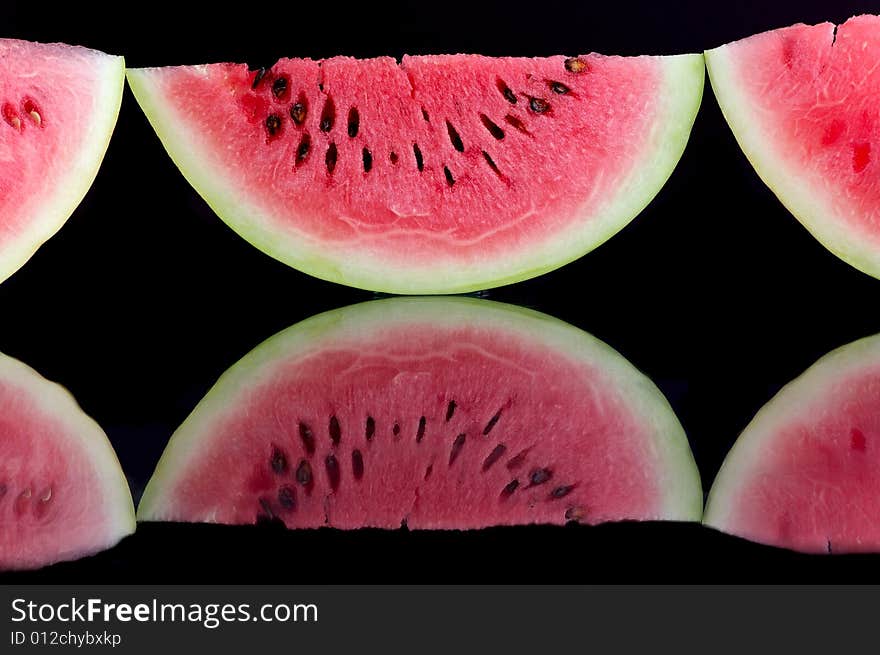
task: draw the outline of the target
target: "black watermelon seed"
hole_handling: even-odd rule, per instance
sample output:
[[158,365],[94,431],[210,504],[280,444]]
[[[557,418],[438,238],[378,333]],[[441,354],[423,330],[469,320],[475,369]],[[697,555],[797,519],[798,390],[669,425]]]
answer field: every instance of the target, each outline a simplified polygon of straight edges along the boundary
[[548,85],[552,92],[562,95],[568,94],[570,92],[570,88],[563,84],[559,82],[555,81],[548,81]]
[[541,98],[533,97],[529,97],[529,106],[532,111],[539,114],[542,114],[546,112],[550,109],[550,104],[545,100]]
[[505,135],[503,129],[496,124],[486,115],[481,113],[480,115],[480,119],[483,125],[490,133],[495,139],[499,140],[503,139]]
[[417,168],[420,172],[424,170],[424,166],[423,157],[420,149],[417,144],[413,143],[413,150],[416,161]]
[[325,163],[328,173],[332,174],[334,172],[337,162],[338,154],[337,147],[335,143],[331,143],[328,147],[325,157]]
[[417,443],[421,442],[425,435],[426,425],[426,419],[425,415],[420,417],[416,437],[416,441]]
[[396,152],[392,151],[389,154],[389,158],[392,164],[397,164],[399,158]]
[[252,84],[252,89],[257,89],[257,88],[267,73],[267,69],[264,67],[260,67],[257,71]]
[[337,418],[334,414],[330,419],[328,428],[331,441],[334,446],[338,446],[341,439],[341,428]]
[[296,491],[293,487],[285,485],[279,489],[278,496],[278,501],[282,508],[289,510],[295,509],[296,505]]
[[563,485],[565,486],[560,486],[553,489],[550,495],[552,499],[558,499],[563,498],[571,493],[571,492],[575,487],[575,485]]
[[552,478],[552,471],[545,468],[538,469],[534,469],[530,474],[530,483],[533,487],[547,482]]
[[454,186],[455,180],[451,172],[448,167],[444,166],[444,174],[447,183],[449,187]]
[[270,465],[274,473],[279,474],[283,474],[287,472],[288,468],[288,462],[285,454],[279,447],[274,447],[270,461]]
[[282,99],[286,94],[288,87],[288,81],[286,77],[281,76],[277,78],[273,81],[272,88],[272,92],[273,96],[277,99]]
[[312,455],[315,451],[315,440],[310,427],[303,422],[299,422],[299,434],[304,447],[307,454]]
[[516,104],[517,100],[516,96],[512,90],[508,86],[504,81],[499,78],[496,82],[498,88],[506,100],[512,104]]
[[482,466],[482,472],[486,471],[503,456],[507,449],[504,444],[498,444],[485,459]]
[[362,453],[357,449],[352,452],[352,470],[354,479],[358,480],[362,479],[364,472],[364,465]]
[[320,130],[326,133],[331,131],[335,122],[335,104],[332,97],[328,95],[325,102],[320,119],[320,125],[319,123]]
[[493,415],[484,428],[483,435],[488,435],[498,422],[501,416],[502,410],[499,409],[494,416]]
[[364,147],[362,151],[362,155],[364,172],[368,172],[371,170],[373,161],[372,154],[368,148]]
[[519,486],[519,479],[514,479],[505,486],[501,492],[500,496],[502,500],[503,500],[511,496]]
[[466,434],[462,433],[457,436],[454,441],[450,453],[448,465],[451,466],[458,457],[465,444],[466,440]]
[[303,125],[307,115],[308,104],[307,99],[304,93],[301,93],[297,101],[291,107],[289,112],[292,119],[297,126]]
[[368,416],[366,420],[365,432],[365,436],[367,441],[371,441],[375,434],[375,421],[372,416]]
[[394,437],[398,437],[400,433],[400,427],[399,423],[395,422],[392,429],[393,435]]
[[496,175],[503,177],[497,165],[492,158],[486,151],[482,151],[482,155],[487,163]]
[[452,124],[447,120],[446,124],[448,135],[453,146],[456,151],[460,152],[464,152],[464,145],[462,140],[459,134]]
[[266,129],[270,137],[274,136],[280,131],[282,124],[281,117],[276,114],[271,114],[266,118],[265,125]]
[[302,460],[297,468],[295,476],[298,483],[303,486],[307,486],[311,485],[313,478],[312,469],[310,464],[307,460]]
[[330,454],[325,459],[325,466],[331,488],[334,492],[338,489],[340,482],[340,470],[338,461],[334,455]]
[[453,400],[448,403],[446,415],[445,419],[448,423],[454,415],[457,406],[455,400]]
[[357,136],[359,129],[359,113],[357,107],[351,107],[348,116],[348,123],[347,130],[349,137],[353,138]]
[[295,166],[299,166],[303,164],[309,155],[311,142],[310,137],[308,133],[303,133],[300,143],[297,148],[295,162]]
[[428,114],[427,110],[423,107],[421,110],[423,118],[426,122],[430,122],[429,114]]

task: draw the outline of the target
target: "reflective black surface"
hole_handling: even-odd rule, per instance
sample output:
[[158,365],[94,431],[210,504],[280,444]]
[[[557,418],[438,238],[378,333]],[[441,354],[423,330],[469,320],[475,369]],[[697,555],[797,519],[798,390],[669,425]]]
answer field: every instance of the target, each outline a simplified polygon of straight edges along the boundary
[[[268,336],[314,313],[371,298],[374,294],[318,281],[268,258],[229,230],[186,183],[166,154],[127,90],[120,120],[103,167],[88,197],[63,229],[25,267],[0,286],[0,349],[68,387],[111,437],[137,499],[170,435],[223,371]],[[532,307],[583,328],[613,346],[651,377],[667,395],[687,431],[707,490],[734,438],[763,403],[822,354],[849,341],[880,331],[880,283],[839,261],[810,236],[757,178],[724,122],[708,84],[688,149],[671,179],[647,210],[612,240],[584,258],[544,277],[488,292],[490,298]],[[611,54],[666,54],[698,50],[795,21],[840,20],[878,7],[875,2],[624,2],[362,3],[350,9],[319,3],[258,3],[214,19],[212,6],[153,3],[116,5],[112,13],[75,3],[53,8],[16,0],[3,6],[2,36],[77,43],[125,55],[130,67],[235,60],[269,64],[278,56],[368,55],[464,51],[498,55],[536,55],[596,51]],[[301,582],[775,581],[878,580],[878,559],[869,557],[807,557],[742,542],[695,526],[647,524],[558,529],[538,528],[491,530],[479,533],[286,533],[267,530],[189,526],[147,526],[110,553],[32,574],[0,577],[0,581]]]

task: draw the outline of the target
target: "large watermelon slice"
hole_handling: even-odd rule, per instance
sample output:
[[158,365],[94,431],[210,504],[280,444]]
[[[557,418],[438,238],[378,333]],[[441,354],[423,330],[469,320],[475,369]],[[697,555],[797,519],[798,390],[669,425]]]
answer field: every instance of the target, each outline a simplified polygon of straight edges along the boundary
[[0,355],[0,570],[31,568],[88,555],[109,547],[135,530],[134,509],[128,485],[109,441],[98,425],[84,414],[67,391],[43,378],[30,368],[14,359]]
[[754,36],[705,52],[711,83],[724,114],[742,148],[760,176],[786,206],[829,250],[855,267],[875,277],[880,277],[880,80],[880,16],[858,16],[837,27],[829,22],[814,26],[798,25]]
[[139,519],[248,524],[264,519],[281,520],[289,527],[476,528],[501,524],[598,522],[631,519],[699,520],[702,507],[701,485],[685,434],[661,392],[611,348],[579,330],[542,314],[498,303],[462,298],[402,298],[372,302],[321,314],[268,340],[227,372],[172,438],[139,505]]
[[753,419],[729,453],[711,489],[704,519],[708,525],[755,541],[808,552],[880,551],[880,335],[855,342],[828,354],[783,389]]
[[283,59],[267,70],[232,64],[128,70],[128,78],[137,99],[182,173],[224,221],[261,250],[312,275],[357,287],[396,293],[462,292],[499,285],[538,275],[575,259],[612,236],[645,207],[667,179],[683,151],[701,98],[704,73],[701,55],[626,58],[595,56],[526,59],[455,55],[354,60],[343,56],[323,61]]
[[58,44],[51,45],[0,39],[0,281],[5,280],[28,260],[40,245],[56,233],[78,205],[93,182],[108,145],[119,111],[124,83],[124,63],[122,58],[85,48]]

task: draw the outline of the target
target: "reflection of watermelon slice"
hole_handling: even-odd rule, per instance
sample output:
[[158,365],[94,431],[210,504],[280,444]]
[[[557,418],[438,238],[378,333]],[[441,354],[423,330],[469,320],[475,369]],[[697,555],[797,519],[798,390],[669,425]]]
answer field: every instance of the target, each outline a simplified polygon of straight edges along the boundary
[[83,48],[56,44],[48,45],[0,39],[0,197],[0,281],[7,278],[29,259],[36,249],[59,229],[78,205],[94,180],[110,139],[120,107],[124,80],[124,64],[122,58]]
[[318,277],[375,290],[410,293],[460,292],[517,281],[549,271],[582,255],[610,237],[642,210],[665,182],[682,153],[701,98],[704,70],[701,56],[504,59],[461,55],[371,59],[281,60],[268,71],[230,64],[129,70],[130,86],[176,164],[217,213],[245,238],[274,257]]
[[31,568],[87,555],[109,547],[134,530],[134,510],[128,486],[112,448],[101,428],[84,414],[64,389],[47,381],[22,363],[0,354],[0,570]]
[[794,215],[831,251],[862,271],[880,278],[880,83],[880,16],[859,16],[837,27],[830,23],[813,26],[799,25],[764,33],[711,50],[706,55],[712,85],[720,105],[740,145],[760,176]]
[[782,390],[757,415],[736,442],[711,489],[705,516],[706,524],[755,541],[810,552],[880,551],[880,335],[850,344],[829,354]]
[[546,315],[492,302],[457,298],[413,298],[378,301],[326,313],[299,324],[266,342],[227,372],[173,437],[138,508],[141,519],[244,524],[278,518],[290,527],[356,527],[473,528],[502,524],[586,522],[638,519],[699,520],[702,502],[700,479],[681,427],[659,390],[607,345]]

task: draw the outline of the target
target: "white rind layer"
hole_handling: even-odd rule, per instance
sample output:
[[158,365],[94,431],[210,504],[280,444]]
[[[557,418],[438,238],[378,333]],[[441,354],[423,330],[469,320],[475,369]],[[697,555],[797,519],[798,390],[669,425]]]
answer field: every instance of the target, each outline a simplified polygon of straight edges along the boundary
[[48,419],[57,421],[75,443],[65,446],[63,450],[80,450],[84,452],[100,483],[100,488],[84,490],[97,495],[97,500],[90,496],[100,507],[104,514],[102,523],[96,524],[90,532],[90,543],[59,543],[57,551],[51,561],[22,562],[22,567],[33,568],[90,555],[113,546],[126,536],[134,532],[136,526],[133,502],[128,484],[116,455],[106,435],[98,424],[82,411],[71,394],[63,387],[47,380],[24,363],[0,353],[0,380],[24,392],[31,403]]
[[0,258],[0,282],[4,281],[25,264],[43,244],[58,232],[81,202],[94,182],[109,144],[120,110],[125,80],[125,58],[83,48],[76,48],[90,54],[95,66],[99,69],[100,84],[95,90],[93,98],[94,111],[82,144],[73,160],[69,162],[66,174],[58,179],[51,194],[35,205],[39,209],[34,215],[28,216],[23,230],[14,238],[4,243]]
[[702,54],[688,54],[653,58],[659,62],[663,72],[663,80],[658,97],[661,109],[639,160],[632,163],[631,173],[599,209],[575,218],[566,229],[551,235],[544,241],[478,264],[459,262],[432,265],[426,256],[426,264],[417,268],[398,266],[387,258],[330,246],[294,230],[283,232],[271,226],[278,224],[237,194],[237,186],[202,148],[182,121],[176,119],[173,100],[164,98],[158,84],[163,72],[161,68],[128,69],[127,77],[134,94],[167,151],[184,176],[221,219],[253,245],[276,259],[316,277],[351,286],[390,293],[416,294],[459,293],[503,285],[538,276],[577,259],[604,242],[624,227],[647,206],[669,178],[684,150],[701,101],[705,74]]
[[274,377],[276,366],[310,352],[318,352],[330,345],[351,340],[367,340],[399,325],[428,325],[453,329],[466,325],[485,325],[486,329],[519,336],[528,342],[553,349],[570,360],[583,361],[603,372],[628,409],[643,418],[644,424],[654,427],[650,448],[658,461],[659,486],[664,492],[663,508],[656,519],[683,521],[700,521],[703,498],[699,474],[684,431],[668,402],[659,389],[622,356],[605,343],[574,327],[541,313],[506,304],[468,298],[420,298],[416,297],[374,301],[328,312],[303,321],[267,340],[224,373],[220,379],[172,437],[138,506],[138,519],[145,521],[167,520],[174,515],[173,491],[180,479],[196,467],[202,450],[210,448],[215,426],[249,400],[249,393]]

